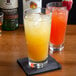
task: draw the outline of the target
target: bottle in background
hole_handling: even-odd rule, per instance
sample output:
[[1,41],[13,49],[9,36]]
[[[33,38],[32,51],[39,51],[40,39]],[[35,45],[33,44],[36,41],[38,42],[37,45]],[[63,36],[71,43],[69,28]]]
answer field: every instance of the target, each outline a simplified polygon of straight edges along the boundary
[[16,30],[14,29],[18,28],[18,0],[0,0],[0,7],[4,13],[4,21],[2,27],[3,30]]
[[24,19],[24,14],[26,9],[30,8],[34,11],[32,11],[33,13],[36,12],[36,13],[41,11],[36,8],[41,8],[42,6],[42,0],[23,0],[23,17]]

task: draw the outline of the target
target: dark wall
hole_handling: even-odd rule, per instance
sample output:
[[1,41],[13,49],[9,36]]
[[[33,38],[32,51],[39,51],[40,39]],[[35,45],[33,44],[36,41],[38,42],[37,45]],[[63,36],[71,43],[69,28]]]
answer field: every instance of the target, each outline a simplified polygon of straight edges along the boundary
[[21,4],[23,4],[22,0],[18,0],[18,8],[19,20],[19,24],[23,24],[23,5]]
[[76,24],[76,0],[73,0],[73,4],[72,8],[69,13],[68,22],[68,24]]

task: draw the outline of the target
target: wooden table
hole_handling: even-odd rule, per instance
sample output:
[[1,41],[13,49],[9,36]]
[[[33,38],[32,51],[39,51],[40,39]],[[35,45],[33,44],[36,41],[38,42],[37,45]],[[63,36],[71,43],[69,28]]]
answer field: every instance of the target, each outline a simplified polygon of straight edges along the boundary
[[[27,57],[27,51],[25,41],[24,32],[23,27],[20,27],[18,30],[14,31],[3,31],[2,36],[1,38],[0,36],[0,76],[26,76],[24,72],[22,70],[17,63],[17,59]],[[43,74],[35,75],[36,76],[76,76],[76,25],[68,25],[66,34],[65,43],[65,47],[64,51],[63,51],[59,53],[55,53],[50,56],[54,57],[62,66],[62,69],[61,70],[57,70],[52,72],[48,72]]]

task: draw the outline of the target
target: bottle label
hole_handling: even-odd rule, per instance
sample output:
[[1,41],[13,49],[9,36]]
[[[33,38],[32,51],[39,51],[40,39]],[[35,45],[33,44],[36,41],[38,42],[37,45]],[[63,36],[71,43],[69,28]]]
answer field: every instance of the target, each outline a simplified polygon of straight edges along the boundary
[[34,9],[33,13],[36,12],[34,13],[39,12],[41,12],[39,11],[41,10],[36,8],[41,8],[42,6],[42,0],[23,0],[23,17],[24,19],[25,9],[31,8],[33,11]]
[[42,6],[41,0],[25,0],[26,3],[29,9],[30,8],[35,9]]
[[18,18],[18,16],[17,9],[7,9],[9,10],[6,9],[1,10],[4,12],[4,19],[14,19]]
[[18,14],[17,9],[4,9],[2,10],[4,13],[4,21],[2,27],[3,30],[15,30],[18,26]]
[[0,7],[4,9],[11,9],[19,7],[18,6],[18,0],[0,0]]

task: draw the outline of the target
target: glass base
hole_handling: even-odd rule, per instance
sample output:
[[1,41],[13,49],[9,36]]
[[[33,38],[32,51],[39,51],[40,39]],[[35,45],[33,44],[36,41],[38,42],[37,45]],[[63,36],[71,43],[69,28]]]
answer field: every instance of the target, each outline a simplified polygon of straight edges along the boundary
[[35,62],[31,60],[29,60],[29,65],[31,68],[35,68],[39,69],[45,67],[48,62],[48,59],[45,60],[40,62]]
[[53,52],[57,52],[58,50],[58,52],[63,50],[64,48],[64,44],[58,45],[53,45],[51,43],[49,48],[51,53]]

